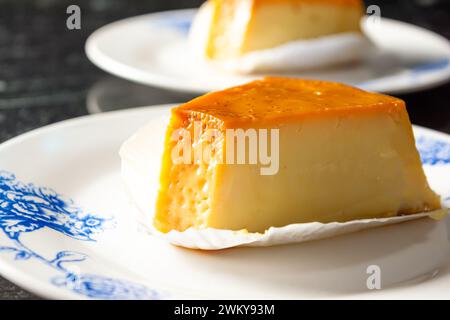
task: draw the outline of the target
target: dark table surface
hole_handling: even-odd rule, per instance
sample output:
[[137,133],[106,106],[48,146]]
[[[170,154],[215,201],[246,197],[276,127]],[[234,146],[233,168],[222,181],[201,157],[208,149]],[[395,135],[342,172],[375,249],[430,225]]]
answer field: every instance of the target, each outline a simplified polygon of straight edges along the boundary
[[[149,0],[145,1],[99,0],[82,1],[48,0],[25,1],[15,0],[0,0],[0,143],[17,135],[42,126],[66,119],[93,113],[122,108],[185,101],[194,96],[143,86],[113,77],[98,69],[89,62],[84,53],[84,43],[88,35],[99,27],[115,20],[135,15],[156,11],[195,7],[200,4],[202,0]],[[450,0],[416,0],[390,1],[372,0],[365,3],[379,5],[383,16],[411,22],[437,32],[450,39]],[[407,102],[412,123],[450,133],[450,83],[436,88],[417,93],[400,96]],[[0,277],[0,299],[34,299],[38,297],[23,290],[6,280]],[[66,27],[66,7],[72,4],[78,4],[82,11],[81,30],[70,31]]]

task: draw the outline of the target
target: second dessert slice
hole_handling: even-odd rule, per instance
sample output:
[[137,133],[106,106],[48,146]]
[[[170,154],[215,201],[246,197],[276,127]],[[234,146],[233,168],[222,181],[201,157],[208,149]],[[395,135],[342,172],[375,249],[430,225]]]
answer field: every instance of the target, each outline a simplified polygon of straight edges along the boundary
[[363,5],[362,0],[232,0],[208,0],[200,10],[210,12],[209,24],[207,26],[209,30],[205,54],[210,59],[226,59],[239,57],[247,53],[274,47],[296,40],[307,40],[335,34],[350,32],[360,33],[360,20],[363,15]]

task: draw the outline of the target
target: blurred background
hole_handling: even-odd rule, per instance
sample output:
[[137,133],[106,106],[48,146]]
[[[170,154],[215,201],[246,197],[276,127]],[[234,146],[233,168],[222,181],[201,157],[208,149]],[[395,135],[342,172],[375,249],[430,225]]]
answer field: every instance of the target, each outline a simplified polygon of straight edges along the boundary
[[[89,62],[84,52],[85,39],[96,29],[115,20],[156,11],[198,7],[203,1],[199,0],[87,0],[81,1],[69,0],[0,0],[0,143],[21,133],[55,122],[79,116],[123,108],[185,101],[194,97],[187,94],[182,94],[136,84],[117,78],[102,71]],[[450,39],[450,0],[368,0],[365,5],[375,4],[381,7],[381,16],[413,23],[434,31]],[[450,133],[450,83],[437,88],[399,97],[406,100],[412,123]],[[0,299],[32,299],[37,298],[0,277]],[[74,3],[81,8],[82,30],[67,30],[66,25],[66,8]]]

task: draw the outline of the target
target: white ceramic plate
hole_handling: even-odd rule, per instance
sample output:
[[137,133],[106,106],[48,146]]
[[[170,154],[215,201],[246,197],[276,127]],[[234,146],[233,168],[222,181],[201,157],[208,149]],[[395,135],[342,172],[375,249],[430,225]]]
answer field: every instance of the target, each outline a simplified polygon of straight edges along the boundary
[[[39,129],[10,140],[0,146],[0,272],[2,276],[39,295],[52,298],[132,299],[161,299],[184,298],[198,299],[255,298],[293,299],[306,298],[450,298],[450,265],[447,220],[436,222],[429,218],[323,240],[294,245],[263,248],[238,248],[212,252],[202,252],[175,247],[144,233],[137,232],[133,217],[135,208],[129,203],[120,178],[119,147],[130,135],[152,118],[158,118],[170,111],[168,105],[108,113],[71,120]],[[450,136],[417,127],[415,132],[425,169],[432,187],[441,194],[448,205],[450,198]],[[382,290],[367,290],[367,268],[372,265],[380,266]]]
[[[196,11],[192,9],[162,12],[135,17],[116,22],[103,27],[92,34],[86,44],[86,53],[94,64],[115,75],[144,84],[193,93],[203,93],[237,85],[262,76],[241,76],[225,74],[198,64],[189,54],[187,36],[191,21]],[[344,82],[368,90],[396,94],[417,91],[436,86],[445,82],[450,78],[450,44],[446,39],[430,31],[406,23],[383,18],[377,24],[368,18],[363,22],[363,28],[379,49],[377,54],[356,65],[330,69],[291,74],[288,76],[294,76]]]

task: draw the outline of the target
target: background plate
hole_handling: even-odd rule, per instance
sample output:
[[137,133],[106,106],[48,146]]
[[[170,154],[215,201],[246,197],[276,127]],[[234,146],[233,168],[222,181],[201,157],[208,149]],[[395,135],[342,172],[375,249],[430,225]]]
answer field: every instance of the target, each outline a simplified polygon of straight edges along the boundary
[[[162,12],[130,18],[104,26],[91,35],[86,44],[86,52],[91,61],[99,67],[117,76],[144,84],[181,91],[199,94],[241,84],[260,77],[263,75],[243,76],[224,74],[198,64],[189,54],[187,36],[191,21],[197,10],[188,9]],[[409,24],[393,20],[382,18],[376,22],[371,18],[366,18],[363,23],[363,27],[367,34],[379,49],[378,53],[359,64],[337,68],[288,74],[294,76],[343,82],[369,90],[395,94],[424,90],[446,82],[450,77],[450,45],[447,39],[425,29]]]

